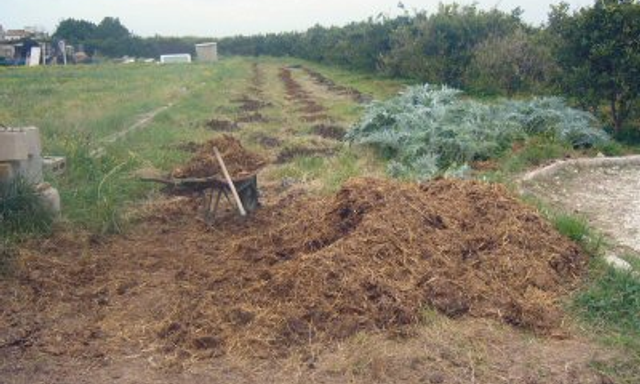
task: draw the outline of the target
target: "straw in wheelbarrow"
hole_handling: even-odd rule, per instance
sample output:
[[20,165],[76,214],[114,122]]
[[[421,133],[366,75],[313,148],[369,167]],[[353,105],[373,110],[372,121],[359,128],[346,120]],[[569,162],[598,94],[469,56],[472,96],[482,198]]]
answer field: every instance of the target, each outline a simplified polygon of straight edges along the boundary
[[266,164],[266,160],[259,155],[246,150],[242,145],[239,140],[232,136],[226,134],[209,141],[203,145],[202,149],[185,165],[177,168],[172,172],[171,176],[175,178],[201,178],[215,176],[223,177],[223,173],[215,155],[214,148],[218,148],[232,179],[236,179],[246,177],[256,173],[261,168]]

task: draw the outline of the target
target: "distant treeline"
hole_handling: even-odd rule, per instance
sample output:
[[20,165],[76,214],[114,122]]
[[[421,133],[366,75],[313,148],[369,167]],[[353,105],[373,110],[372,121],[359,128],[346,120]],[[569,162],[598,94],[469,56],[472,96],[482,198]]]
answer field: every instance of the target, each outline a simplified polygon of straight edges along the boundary
[[[355,22],[343,27],[327,27],[316,26],[304,32],[284,33],[224,38],[219,41],[219,50],[227,54],[253,55],[292,56],[327,64],[343,66],[360,70],[380,72],[390,76],[409,78],[434,83],[444,83],[457,87],[488,87],[513,91],[533,87],[546,80],[552,70],[550,46],[538,43],[544,31],[527,26],[520,18],[521,14],[519,8],[510,13],[495,10],[485,11],[473,6],[439,5],[437,12],[430,14],[424,11],[392,18],[382,16],[361,22]],[[479,69],[498,64],[505,67],[501,61],[507,57],[521,67],[517,85],[514,79],[505,79],[509,84],[498,84],[479,77],[492,75],[487,73],[477,73]],[[513,48],[508,52],[496,52],[497,47],[504,44],[504,39],[511,39]],[[522,52],[522,45],[526,46],[528,52]]]
[[[627,123],[638,125],[640,80],[640,5],[636,0],[596,0],[593,6],[571,13],[566,3],[552,6],[545,26],[535,27],[523,22],[520,8],[507,13],[496,9],[487,10],[455,4],[441,4],[435,12],[419,11],[395,17],[381,16],[341,27],[315,26],[306,31],[222,38],[217,41],[221,55],[291,56],[321,63],[437,84],[446,84],[478,94],[497,95],[560,93],[571,97],[584,108],[596,113],[603,111],[602,106],[607,105],[604,115],[611,123],[612,130],[619,133]],[[106,18],[99,24],[70,19],[61,22],[53,37],[75,44],[83,44],[88,54],[98,53],[107,56],[156,57],[161,54],[193,52],[197,38],[141,38],[133,35],[115,18]]]
[[134,35],[122,24],[118,18],[106,17],[98,24],[83,20],[67,19],[61,21],[52,37],[55,41],[64,40],[67,44],[75,46],[76,50],[80,49],[91,56],[98,55],[112,58],[126,56],[150,58],[156,58],[163,54],[186,53],[195,54],[195,44],[203,42],[203,38],[197,37],[167,37],[157,36],[145,38]]

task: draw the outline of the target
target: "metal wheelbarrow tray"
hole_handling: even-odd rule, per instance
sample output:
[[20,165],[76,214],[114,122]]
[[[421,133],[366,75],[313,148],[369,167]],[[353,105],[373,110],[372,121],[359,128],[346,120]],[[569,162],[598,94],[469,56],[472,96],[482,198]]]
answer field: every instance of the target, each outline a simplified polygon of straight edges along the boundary
[[[221,196],[224,195],[231,204],[229,196],[230,188],[226,181],[217,176],[201,178],[178,178],[170,177],[152,177],[142,178],[141,180],[161,183],[177,190],[200,192],[206,193],[207,189],[212,191],[207,205],[207,219],[212,219],[215,215]],[[259,196],[257,185],[257,173],[247,174],[232,179],[235,188],[246,211],[251,212],[258,208],[259,204],[258,200]]]

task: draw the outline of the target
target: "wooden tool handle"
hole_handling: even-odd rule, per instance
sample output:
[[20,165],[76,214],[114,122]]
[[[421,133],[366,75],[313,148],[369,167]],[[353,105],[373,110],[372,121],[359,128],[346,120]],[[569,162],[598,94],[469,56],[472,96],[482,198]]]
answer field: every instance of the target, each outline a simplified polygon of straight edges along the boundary
[[239,211],[242,216],[246,216],[246,212],[243,206],[234,184],[230,176],[222,158],[217,148],[215,146],[213,149],[217,160],[223,172],[225,178],[233,195],[235,201],[236,201]]

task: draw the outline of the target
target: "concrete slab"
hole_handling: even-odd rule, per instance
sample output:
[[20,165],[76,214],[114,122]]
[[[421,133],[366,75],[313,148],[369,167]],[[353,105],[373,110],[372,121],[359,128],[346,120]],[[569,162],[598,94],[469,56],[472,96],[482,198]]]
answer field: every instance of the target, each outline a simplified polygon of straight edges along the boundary
[[26,160],[28,159],[29,151],[28,140],[26,132],[9,129],[0,129],[0,161],[13,161]]

